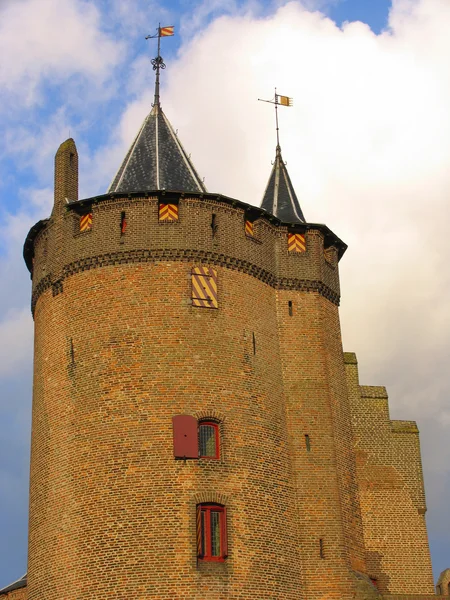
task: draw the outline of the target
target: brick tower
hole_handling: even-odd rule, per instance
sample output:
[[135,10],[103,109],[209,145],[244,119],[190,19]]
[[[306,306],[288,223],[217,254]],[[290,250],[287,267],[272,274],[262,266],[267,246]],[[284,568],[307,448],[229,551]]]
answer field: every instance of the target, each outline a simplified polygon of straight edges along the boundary
[[106,194],[78,201],[78,157],[73,139],[62,143],[55,158],[55,200],[51,217],[35,224],[25,242],[24,255],[33,280],[32,307],[35,323],[35,342],[28,582],[7,588],[0,596],[33,600],[166,599],[236,599],[332,600],[435,597],[424,517],[425,505],[417,430],[414,423],[389,421],[385,389],[359,386],[355,355],[342,352],[338,307],[340,294],[338,264],[347,247],[327,226],[306,222],[278,147],[261,208],[207,191],[160,106],[158,89],[154,104]]

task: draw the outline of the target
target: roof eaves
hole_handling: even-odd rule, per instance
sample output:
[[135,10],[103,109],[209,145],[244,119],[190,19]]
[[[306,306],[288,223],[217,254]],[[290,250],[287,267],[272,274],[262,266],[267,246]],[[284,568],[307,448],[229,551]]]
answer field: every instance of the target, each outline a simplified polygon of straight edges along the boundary
[[39,233],[48,223],[49,219],[44,219],[39,221],[34,225],[30,229],[25,240],[23,248],[23,254],[24,260],[29,271],[32,273],[34,252],[34,241]]
[[21,578],[10,584],[4,588],[0,590],[0,594],[2,594],[22,588],[26,587],[27,585],[27,573],[25,573]]
[[318,229],[324,234],[325,242],[325,247],[336,246],[338,250],[339,259],[342,257],[348,246],[324,224],[300,222],[285,222],[276,217],[266,210],[260,207],[255,206],[227,196],[215,193],[192,192],[172,190],[144,190],[146,191],[128,192],[116,192],[97,196],[77,201],[70,202],[66,207],[75,209],[77,205],[84,206],[115,198],[149,197],[164,197],[164,196],[203,198],[226,203],[236,207],[240,207],[246,211],[250,211],[255,218],[265,218],[272,224],[276,226],[286,226],[292,229],[303,232],[312,229]]

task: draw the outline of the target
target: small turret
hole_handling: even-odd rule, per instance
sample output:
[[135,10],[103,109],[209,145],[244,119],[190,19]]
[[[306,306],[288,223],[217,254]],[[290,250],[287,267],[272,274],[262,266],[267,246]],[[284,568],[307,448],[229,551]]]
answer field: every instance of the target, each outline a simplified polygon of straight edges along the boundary
[[145,38],[158,38],[158,55],[151,61],[155,75],[155,88],[153,108],[144,121],[136,137],[126,155],[108,190],[109,193],[163,190],[203,193],[207,192],[205,187],[171,125],[161,108],[160,97],[160,70],[166,67],[160,54],[160,37],[173,36],[173,26],[163,28],[159,26],[157,35]]
[[262,201],[261,208],[278,218],[283,222],[288,223],[304,223],[305,219],[295,192],[293,187],[285,164],[282,159],[280,146],[277,144],[275,161],[273,167]]
[[278,106],[285,106],[289,107],[293,105],[293,101],[291,97],[278,95],[275,87],[275,95],[273,100],[260,100],[274,105],[275,109],[276,131],[277,144],[276,147],[276,155],[271,174],[261,204],[261,208],[265,210],[285,223],[305,223],[305,219],[290,179],[286,166],[282,159],[279,134],[278,113]]

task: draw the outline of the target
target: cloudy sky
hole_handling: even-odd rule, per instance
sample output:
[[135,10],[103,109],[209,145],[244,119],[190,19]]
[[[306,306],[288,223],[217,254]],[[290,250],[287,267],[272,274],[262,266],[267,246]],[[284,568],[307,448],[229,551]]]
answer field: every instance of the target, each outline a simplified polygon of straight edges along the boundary
[[281,146],[307,221],[325,223],[350,246],[341,263],[342,302],[341,309],[344,349],[358,353],[361,384],[388,386],[392,418],[417,420],[420,429],[428,508],[427,520],[435,574],[450,566],[449,473],[450,382],[448,361],[450,356],[450,251],[448,239],[450,176],[450,35],[450,1],[444,0],[308,0],[287,2],[266,0],[41,0],[0,0],[0,281],[0,532],[0,587],[21,576],[26,569],[26,551],[33,322],[30,313],[30,280],[21,256],[24,237],[33,223],[51,214],[53,157],[61,141],[74,136],[80,156],[80,198],[105,192],[127,148],[151,105],[153,77],[149,60],[155,53],[155,41],[143,39],[160,24],[176,26],[176,37],[164,39],[162,53],[167,65],[162,84],[162,105],[209,189],[259,206],[274,156],[275,138],[272,107],[256,100],[273,96],[273,88],[294,98],[294,107],[280,111]]

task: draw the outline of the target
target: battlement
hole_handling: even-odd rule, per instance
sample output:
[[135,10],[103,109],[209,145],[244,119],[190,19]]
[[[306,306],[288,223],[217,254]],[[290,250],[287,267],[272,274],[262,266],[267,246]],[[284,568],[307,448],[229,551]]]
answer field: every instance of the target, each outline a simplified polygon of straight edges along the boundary
[[[335,304],[339,304],[340,290],[337,264],[346,248],[345,244],[323,224],[284,224],[264,211],[230,198],[209,194],[186,194],[160,191],[137,194],[112,194],[68,203],[60,217],[41,221],[30,230],[24,246],[24,256],[33,278],[32,310],[41,294],[51,286],[55,296],[62,291],[64,281],[75,273],[104,266],[131,263],[167,261],[187,261],[217,265],[244,272],[263,281],[276,289],[316,291]],[[160,205],[176,206],[177,220],[161,219]],[[292,251],[289,246],[290,236],[300,236],[301,245]]]

